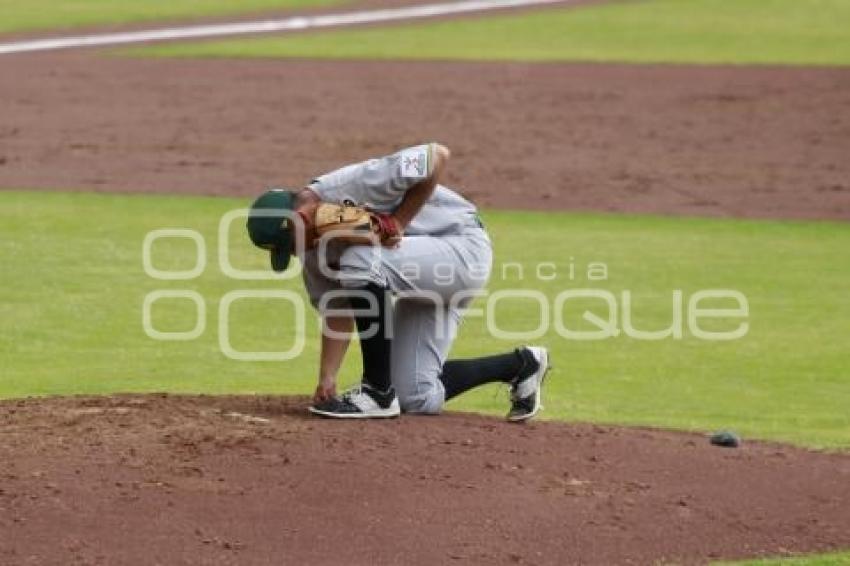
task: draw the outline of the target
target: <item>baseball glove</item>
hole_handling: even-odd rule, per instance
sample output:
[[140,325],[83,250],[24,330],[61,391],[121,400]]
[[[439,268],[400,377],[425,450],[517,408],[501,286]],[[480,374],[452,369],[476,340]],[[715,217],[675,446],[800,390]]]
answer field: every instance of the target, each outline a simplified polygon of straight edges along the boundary
[[332,232],[341,232],[333,239],[352,244],[363,245],[373,245],[379,243],[386,246],[392,246],[397,244],[401,236],[401,232],[395,219],[389,214],[374,212],[359,206],[330,203],[322,203],[316,208],[314,220],[315,229],[319,237]]

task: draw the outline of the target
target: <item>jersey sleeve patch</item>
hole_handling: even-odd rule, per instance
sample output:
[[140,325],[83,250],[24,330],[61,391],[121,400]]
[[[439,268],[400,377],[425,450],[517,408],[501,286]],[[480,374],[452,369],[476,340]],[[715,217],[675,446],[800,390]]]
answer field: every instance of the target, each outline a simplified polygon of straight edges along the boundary
[[426,145],[401,151],[401,177],[405,178],[420,179],[427,177],[429,173],[429,150],[430,146]]

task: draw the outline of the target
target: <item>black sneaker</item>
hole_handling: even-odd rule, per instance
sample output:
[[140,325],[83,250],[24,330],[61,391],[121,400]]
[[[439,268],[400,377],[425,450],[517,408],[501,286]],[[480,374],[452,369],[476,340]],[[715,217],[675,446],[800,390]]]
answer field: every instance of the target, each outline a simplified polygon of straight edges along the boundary
[[525,361],[524,366],[517,377],[511,385],[511,408],[507,416],[507,421],[520,422],[530,419],[538,413],[541,408],[541,392],[543,380],[550,368],[548,351],[546,348],[525,346],[518,351]]
[[329,400],[314,404],[308,409],[311,413],[330,418],[347,418],[351,419],[364,418],[388,418],[400,416],[400,406],[395,392],[392,387],[385,393],[378,392],[365,382],[361,384],[347,391],[339,398],[335,397]]

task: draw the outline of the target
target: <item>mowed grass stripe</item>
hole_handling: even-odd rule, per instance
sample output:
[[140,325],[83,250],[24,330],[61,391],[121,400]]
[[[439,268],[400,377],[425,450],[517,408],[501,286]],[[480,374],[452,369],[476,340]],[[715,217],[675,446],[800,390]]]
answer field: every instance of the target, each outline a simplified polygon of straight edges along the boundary
[[847,566],[850,562],[850,551],[846,552],[841,552],[785,558],[765,559],[761,559],[731,562],[720,562],[712,563],[716,566]]
[[257,13],[263,11],[343,4],[346,0],[242,0],[235,2],[227,0],[59,0],[0,0],[0,34],[5,33],[38,30],[60,30],[88,26],[122,24],[217,16],[222,16]]
[[[844,224],[489,211],[484,218],[495,240],[497,268],[488,290],[518,289],[542,292],[550,307],[564,290],[579,288],[608,290],[619,300],[624,290],[632,292],[634,326],[647,330],[662,329],[672,321],[672,291],[681,289],[686,299],[701,289],[738,289],[750,300],[750,331],[745,338],[731,342],[710,342],[696,339],[686,326],[682,340],[639,341],[623,335],[601,341],[564,340],[551,322],[538,342],[552,349],[555,366],[546,388],[545,418],[648,425],[703,430],[733,428],[744,435],[830,448],[850,447],[847,334],[850,329],[850,298],[845,291],[850,272],[850,227]],[[225,278],[217,266],[216,235],[221,214],[248,204],[246,199],[5,192],[0,193],[0,247],[3,259],[0,396],[147,391],[226,393],[305,393],[313,390],[318,342],[315,316],[307,306],[308,334],[303,355],[288,363],[251,363],[231,361],[218,349],[218,304],[225,293],[239,289],[288,289],[303,295],[300,281],[236,281]],[[165,226],[197,229],[207,241],[208,266],[202,277],[189,281],[155,281],[143,273],[141,251],[145,233]],[[197,291],[204,297],[209,327],[199,339],[185,342],[158,342],[144,335],[141,322],[143,296],[156,289]],[[292,308],[282,301],[250,300],[235,303],[231,314],[230,339],[236,350],[285,350],[293,343]],[[493,338],[481,317],[472,316],[465,322],[453,356],[471,356],[507,350],[522,341]],[[494,309],[496,325],[512,332],[537,327],[541,309],[531,300],[502,300]],[[160,302],[153,310],[154,326],[160,330],[185,331],[194,326],[194,306],[185,299]],[[160,269],[190,269],[195,261],[191,241],[171,239],[154,244],[153,263]],[[230,253],[237,268],[267,269],[266,257],[248,243],[241,220],[232,224]],[[450,408],[503,414],[507,397],[491,386],[450,404]],[[581,319],[585,309],[605,317],[602,302],[587,300],[564,309],[564,322],[571,328],[594,329]],[[606,264],[609,276],[602,282],[587,278],[587,267],[592,261]],[[348,356],[341,384],[353,382],[359,375],[357,355]],[[503,278],[499,265],[510,262],[523,267],[522,278],[513,267]],[[534,270],[539,263],[552,263],[540,278]],[[720,321],[722,328],[736,327],[737,321]]]
[[433,23],[424,23],[358,30],[331,31],[282,37],[269,37],[159,46],[132,53],[165,56],[219,57],[282,57],[352,59],[494,60],[515,61],[585,61],[651,63],[841,65],[850,63],[850,2],[843,0],[647,0],[548,10]]

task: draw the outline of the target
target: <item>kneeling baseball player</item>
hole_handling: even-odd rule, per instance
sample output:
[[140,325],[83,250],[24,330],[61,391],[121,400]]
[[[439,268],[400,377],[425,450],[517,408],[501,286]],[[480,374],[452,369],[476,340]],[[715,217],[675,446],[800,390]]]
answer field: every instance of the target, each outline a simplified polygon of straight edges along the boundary
[[[492,244],[473,204],[439,182],[451,157],[447,147],[432,143],[401,150],[393,155],[349,165],[321,176],[297,192],[275,189],[262,194],[252,205],[247,226],[253,244],[270,250],[272,269],[285,271],[293,252],[300,255],[306,289],[323,322],[318,382],[310,412],[331,418],[374,418],[399,416],[400,412],[438,414],[446,401],[476,386],[499,381],[511,385],[509,421],[524,421],[534,416],[541,407],[541,385],[550,365],[546,348],[524,346],[503,354],[465,360],[446,360],[465,309],[488,279],[492,264]],[[363,371],[361,384],[337,397],[336,377],[356,326],[361,347]]]

